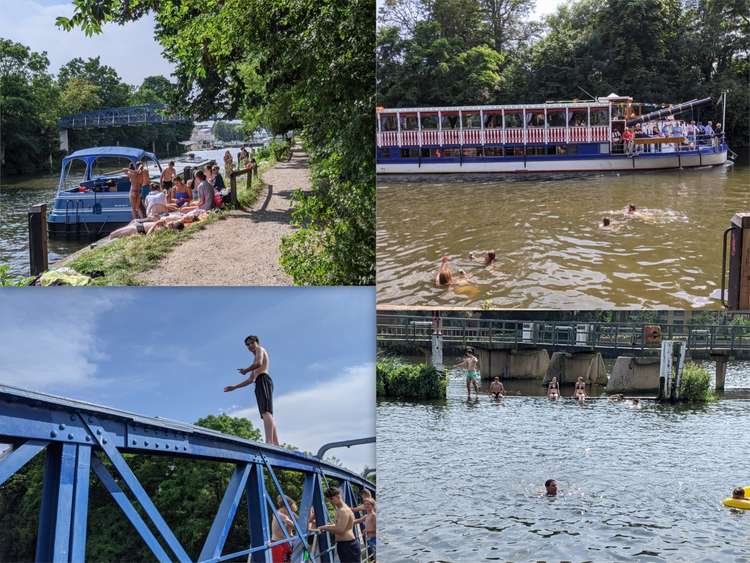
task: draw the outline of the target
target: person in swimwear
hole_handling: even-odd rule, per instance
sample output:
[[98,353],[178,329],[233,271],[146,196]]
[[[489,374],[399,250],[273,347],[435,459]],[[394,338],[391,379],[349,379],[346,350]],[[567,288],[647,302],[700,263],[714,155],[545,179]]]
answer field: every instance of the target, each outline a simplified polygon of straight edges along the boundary
[[464,359],[459,364],[455,365],[453,369],[457,369],[461,368],[465,369],[466,377],[466,382],[468,397],[470,400],[472,385],[478,399],[478,384],[477,382],[479,378],[478,365],[478,358],[474,356],[472,348],[466,348]]
[[[298,509],[297,504],[290,497],[286,496],[286,501],[293,513],[290,515],[287,511],[282,497],[278,495],[276,506],[279,515],[290,536],[294,535],[295,529],[293,519]],[[286,563],[291,561],[292,551],[292,543],[283,543],[274,546],[272,549],[272,559],[273,563]],[[274,542],[282,540],[286,538],[284,532],[277,519],[271,517],[272,525],[272,534],[271,541]]]
[[548,386],[547,395],[548,399],[553,400],[557,400],[560,396],[559,385],[556,377],[552,377],[552,378]]
[[339,561],[342,563],[360,563],[361,559],[361,550],[360,545],[353,531],[355,517],[350,507],[343,501],[340,488],[332,487],[325,491],[324,496],[334,506],[335,510],[334,523],[321,526],[313,531],[322,532],[333,532],[336,540],[336,549]]
[[129,198],[131,209],[133,219],[142,217],[141,211],[140,192],[142,181],[142,176],[139,169],[136,169],[135,165],[131,162],[128,168],[122,169],[123,173],[127,174],[130,184]]
[[161,180],[161,187],[166,193],[170,193],[173,186],[173,183],[177,175],[174,161],[170,161],[168,166],[164,169],[161,175],[160,182]]
[[471,279],[464,269],[460,269],[457,276],[453,279],[452,286],[465,286],[471,284]]
[[436,287],[443,288],[450,287],[453,283],[453,275],[449,265],[448,264],[448,256],[442,256],[438,272],[437,272],[435,280]]
[[172,196],[173,201],[178,207],[182,207],[188,204],[192,201],[192,192],[184,182],[180,176],[174,178],[174,186]]
[[609,218],[608,217],[604,217],[602,220],[601,228],[607,228],[610,226],[611,222]]
[[545,483],[546,496],[557,496],[557,485],[555,480],[553,479],[548,479]]
[[254,361],[249,367],[237,369],[242,376],[250,372],[250,377],[238,384],[225,387],[223,392],[230,392],[249,385],[255,382],[255,395],[260,415],[264,425],[266,443],[280,445],[273,415],[273,382],[269,373],[269,357],[267,351],[260,345],[258,336],[251,335],[246,337],[245,344],[254,357]]
[[153,218],[141,219],[135,219],[125,226],[110,233],[109,238],[112,239],[141,234],[147,235],[158,230],[166,228],[180,231],[184,229],[184,224],[182,219],[178,217],[165,217],[160,219]]
[[732,499],[744,500],[746,499],[744,489],[743,487],[737,487],[733,490],[732,495]]
[[581,402],[585,401],[586,397],[586,385],[582,377],[579,375],[575,384],[574,394],[574,398]]
[[495,399],[499,399],[503,397],[505,392],[504,387],[502,383],[498,377],[494,377],[489,389],[490,393],[494,396]]
[[365,511],[365,515],[355,520],[355,525],[364,522],[365,526],[365,534],[368,557],[374,561],[376,556],[376,526],[377,528],[376,519],[375,501],[371,497],[364,500],[363,503]]

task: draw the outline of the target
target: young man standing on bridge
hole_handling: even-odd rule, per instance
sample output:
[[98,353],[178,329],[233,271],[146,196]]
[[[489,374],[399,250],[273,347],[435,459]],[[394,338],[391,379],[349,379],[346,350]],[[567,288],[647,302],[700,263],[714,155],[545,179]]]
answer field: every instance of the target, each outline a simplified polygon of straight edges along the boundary
[[456,365],[455,365],[453,369],[464,368],[466,373],[466,381],[468,397],[471,398],[471,388],[473,384],[477,399],[478,397],[478,386],[477,382],[479,377],[478,368],[478,358],[473,353],[473,349],[467,347],[463,361]]
[[361,548],[359,542],[354,534],[355,517],[353,512],[350,507],[346,504],[342,498],[341,490],[337,487],[330,487],[325,491],[324,496],[335,507],[335,522],[332,524],[326,524],[313,531],[320,532],[333,532],[336,540],[336,549],[340,563],[360,563],[361,559]]
[[267,351],[260,345],[258,336],[251,335],[246,337],[245,344],[254,356],[254,361],[248,368],[238,368],[239,372],[244,375],[250,373],[249,378],[235,385],[231,385],[224,388],[224,392],[229,392],[255,383],[255,394],[258,407],[264,426],[266,443],[279,445],[276,426],[273,416],[273,382],[268,372],[269,368],[269,359]]

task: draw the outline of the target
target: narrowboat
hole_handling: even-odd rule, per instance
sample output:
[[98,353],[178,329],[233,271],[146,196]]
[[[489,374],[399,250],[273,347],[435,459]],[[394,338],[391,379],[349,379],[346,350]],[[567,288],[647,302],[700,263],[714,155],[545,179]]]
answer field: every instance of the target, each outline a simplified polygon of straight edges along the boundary
[[89,148],[76,151],[63,159],[59,184],[52,208],[47,219],[49,238],[99,238],[130,222],[132,215],[129,198],[130,182],[123,169],[144,161],[152,180],[159,181],[161,174],[161,165],[154,154],[137,148],[111,146]]
[[707,167],[726,164],[729,150],[724,138],[706,124],[682,121],[678,116],[711,102],[711,98],[696,99],[641,114],[642,104],[633,103],[633,98],[612,94],[589,101],[547,102],[537,104],[402,108],[377,108],[376,169],[379,174],[490,173],[543,173],[631,171]]

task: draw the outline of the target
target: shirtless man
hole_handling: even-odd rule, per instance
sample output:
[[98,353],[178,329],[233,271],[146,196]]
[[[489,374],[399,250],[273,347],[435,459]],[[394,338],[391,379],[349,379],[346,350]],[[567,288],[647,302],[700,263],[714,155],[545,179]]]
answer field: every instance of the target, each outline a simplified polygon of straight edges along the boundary
[[355,524],[358,524],[363,521],[365,525],[365,533],[368,556],[374,560],[376,555],[376,520],[375,501],[371,497],[365,499],[363,503],[366,514],[363,516],[355,520]]
[[556,377],[553,377],[548,386],[547,397],[551,400],[557,400],[560,396],[559,385]]
[[161,175],[161,186],[163,190],[167,193],[171,195],[171,189],[172,189],[174,180],[177,175],[174,161],[170,161],[168,166],[164,169]]
[[122,170],[128,176],[130,183],[129,199],[131,207],[131,211],[134,219],[142,216],[141,213],[140,190],[142,183],[142,176],[140,169],[136,169],[132,162],[129,167]]
[[260,345],[258,336],[251,335],[246,337],[245,344],[254,356],[254,361],[249,367],[237,369],[243,376],[250,372],[250,377],[238,384],[225,387],[223,392],[230,392],[249,385],[255,382],[255,394],[258,407],[264,426],[266,443],[280,445],[273,415],[273,382],[268,372],[269,368],[269,359],[267,351]]
[[479,377],[479,374],[477,370],[478,362],[478,358],[473,355],[473,350],[467,347],[464,359],[459,364],[455,365],[453,369],[462,368],[466,370],[466,382],[468,397],[469,399],[471,395],[471,388],[473,384],[477,399],[478,397],[478,386],[477,381]]
[[348,505],[342,500],[340,488],[332,487],[325,491],[325,496],[335,508],[335,522],[332,524],[327,524],[317,528],[316,532],[333,532],[336,540],[336,549],[340,563],[360,563],[361,559],[361,551],[359,543],[354,534],[353,528],[355,521],[354,514]]
[[503,398],[505,390],[503,385],[499,378],[500,377],[494,377],[489,389],[490,393],[494,396],[495,399]]
[[586,385],[582,377],[579,376],[576,382],[574,392],[574,398],[581,402],[585,401],[586,397]]
[[557,484],[555,480],[553,479],[548,479],[545,483],[546,496],[557,496]]
[[[291,543],[276,544],[272,549],[272,559],[273,563],[286,563],[291,561],[292,549]],[[277,510],[282,521],[287,530],[288,535],[294,535],[294,523],[292,519],[295,515],[288,514],[283,500],[280,495],[277,499]],[[282,540],[286,538],[284,532],[276,518],[272,518],[272,534],[271,541],[274,542]],[[286,501],[292,511],[297,513],[297,505],[290,497],[286,496]]]

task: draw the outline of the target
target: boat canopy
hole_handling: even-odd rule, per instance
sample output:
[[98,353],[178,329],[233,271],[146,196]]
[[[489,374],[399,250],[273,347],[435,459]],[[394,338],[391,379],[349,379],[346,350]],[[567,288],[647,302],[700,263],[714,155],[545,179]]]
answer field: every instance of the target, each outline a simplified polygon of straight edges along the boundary
[[557,102],[551,103],[545,102],[534,104],[492,105],[459,106],[437,107],[397,108],[378,108],[377,112],[381,114],[394,114],[398,113],[402,114],[417,113],[435,113],[439,112],[444,113],[456,112],[501,111],[499,110],[512,111],[554,109],[566,109],[609,108],[609,102],[591,102]]
[[156,160],[156,156],[152,153],[146,151],[142,149],[136,148],[117,146],[106,146],[102,147],[95,147],[83,149],[74,152],[64,158],[64,162],[74,159],[91,160],[97,157],[104,156],[124,157],[133,160],[140,160],[145,157],[151,160]]

